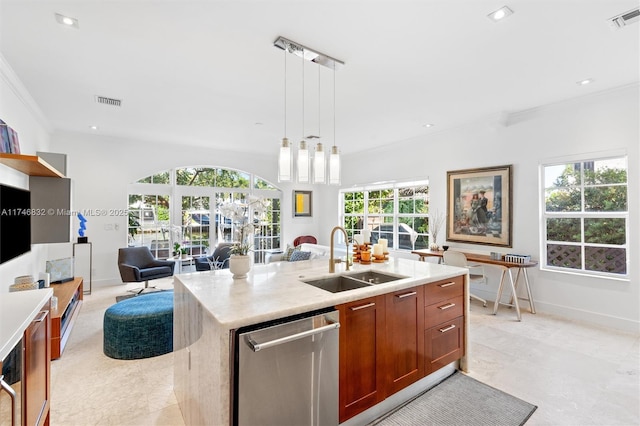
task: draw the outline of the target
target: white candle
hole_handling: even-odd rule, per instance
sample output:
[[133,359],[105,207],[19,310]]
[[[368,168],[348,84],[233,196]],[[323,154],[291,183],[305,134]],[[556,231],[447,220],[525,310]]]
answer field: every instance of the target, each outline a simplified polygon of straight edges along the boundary
[[353,238],[356,244],[358,245],[362,245],[363,243],[363,237],[361,233],[356,233]]
[[386,253],[388,250],[388,240],[385,238],[381,238],[378,240],[379,244],[381,244],[383,249],[383,253]]
[[377,244],[373,244],[373,254],[374,256],[378,256],[383,255],[383,248],[382,244],[376,243]]
[[368,230],[364,229],[363,231],[362,229],[363,243],[369,243],[370,241],[370,236],[371,232]]

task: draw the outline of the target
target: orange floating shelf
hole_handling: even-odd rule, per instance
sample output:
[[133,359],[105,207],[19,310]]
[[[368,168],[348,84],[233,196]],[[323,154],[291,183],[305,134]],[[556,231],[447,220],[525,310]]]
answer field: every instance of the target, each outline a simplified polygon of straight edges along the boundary
[[29,155],[2,153],[0,155],[0,163],[26,174],[30,176],[55,177],[60,178],[64,178],[65,176],[41,158],[34,155]]

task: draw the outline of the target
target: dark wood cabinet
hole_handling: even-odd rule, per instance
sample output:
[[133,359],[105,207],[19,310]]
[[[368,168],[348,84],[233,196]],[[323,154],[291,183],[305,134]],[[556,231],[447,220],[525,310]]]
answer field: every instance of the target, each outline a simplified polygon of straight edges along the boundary
[[339,419],[341,423],[373,406],[431,373],[462,357],[464,353],[464,314],[465,310],[464,287],[464,275],[410,288],[337,306],[340,313],[339,397],[340,405]]
[[49,425],[51,345],[50,341],[51,333],[51,317],[48,303],[30,324],[24,334],[22,406],[23,408],[22,425],[35,426]]
[[340,346],[339,365],[339,421],[342,422],[384,400],[384,365],[385,315],[385,296],[377,296],[337,306],[340,314],[340,333],[339,342]]
[[52,285],[54,294],[58,299],[58,304],[56,309],[52,309],[51,314],[52,319],[51,348],[51,359],[56,359],[60,357],[65,347],[80,310],[83,300],[83,277],[76,277],[72,280],[64,283]]
[[424,375],[424,357],[423,353],[424,343],[423,286],[420,286],[399,291],[386,295],[385,299],[386,305],[386,343],[384,357],[387,361],[386,370],[386,396],[390,395],[421,379]]
[[466,301],[464,297],[464,277],[460,276],[450,279],[436,282],[425,285],[424,311],[425,321],[424,355],[425,375],[434,372],[450,363],[459,359],[464,355],[464,314]]

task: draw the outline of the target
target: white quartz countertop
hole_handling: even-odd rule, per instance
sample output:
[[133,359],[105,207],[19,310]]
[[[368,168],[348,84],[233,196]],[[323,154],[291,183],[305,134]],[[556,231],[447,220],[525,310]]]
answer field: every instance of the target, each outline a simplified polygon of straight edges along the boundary
[[49,288],[32,290],[0,294],[0,360],[4,359],[21,339],[24,332],[35,317],[45,304],[49,301],[53,294],[53,290]]
[[[466,274],[466,269],[406,259],[391,259],[384,263],[373,263],[369,265],[356,264],[352,265],[349,272],[375,270],[405,277],[395,281],[337,293],[332,293],[305,283],[300,280],[333,275],[328,273],[328,261],[324,259],[294,262],[280,262],[264,265],[254,265],[246,279],[234,279],[228,269],[212,271],[189,273],[175,276],[175,280],[182,284],[186,290],[191,293],[222,327],[230,330],[245,326],[307,312],[373,296],[388,293],[418,285]],[[336,274],[346,272],[344,263],[336,265]]]

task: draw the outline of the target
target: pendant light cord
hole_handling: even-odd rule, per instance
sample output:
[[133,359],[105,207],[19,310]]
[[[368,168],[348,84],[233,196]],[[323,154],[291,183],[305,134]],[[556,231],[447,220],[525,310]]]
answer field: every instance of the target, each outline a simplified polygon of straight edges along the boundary
[[333,98],[334,126],[333,130],[334,132],[334,136],[333,145],[335,148],[336,144],[336,75],[335,62],[334,60],[333,67]]
[[304,49],[302,49],[302,56],[301,54],[302,62],[302,139],[304,142],[304,132],[305,108],[305,104],[304,99],[305,101],[304,93],[305,89],[304,82],[304,66],[305,62],[304,53]]
[[321,74],[320,65],[318,65],[318,138],[322,137],[321,136],[321,127],[320,123],[321,107],[321,89],[320,80]]
[[287,128],[287,55],[287,51],[288,47],[286,46],[285,45],[284,54],[284,137],[286,140]]

